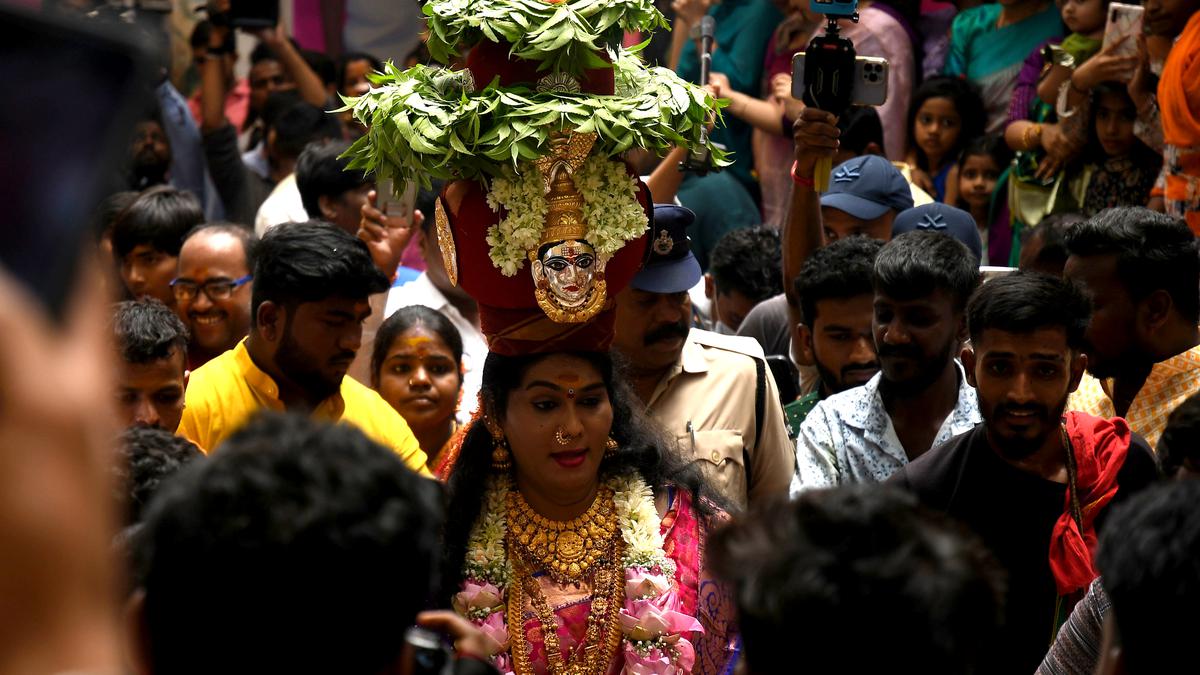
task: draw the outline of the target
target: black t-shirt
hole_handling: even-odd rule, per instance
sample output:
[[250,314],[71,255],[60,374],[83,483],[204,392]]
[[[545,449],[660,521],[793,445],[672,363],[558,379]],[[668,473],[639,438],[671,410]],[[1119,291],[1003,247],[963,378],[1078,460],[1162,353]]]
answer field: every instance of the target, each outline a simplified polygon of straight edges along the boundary
[[[983,424],[933,449],[891,476],[888,482],[912,491],[922,503],[963,523],[982,540],[1008,572],[1007,619],[996,664],[987,664],[986,671],[1000,673],[1033,673],[1043,659],[1051,643],[1057,590],[1049,565],[1049,547],[1054,524],[1063,513],[1067,486],[1027,473],[1004,461],[989,445]],[[1154,455],[1143,438],[1134,433],[1127,457],[1118,474],[1118,492],[1094,523],[1099,533],[1109,509],[1156,480],[1159,475]]]

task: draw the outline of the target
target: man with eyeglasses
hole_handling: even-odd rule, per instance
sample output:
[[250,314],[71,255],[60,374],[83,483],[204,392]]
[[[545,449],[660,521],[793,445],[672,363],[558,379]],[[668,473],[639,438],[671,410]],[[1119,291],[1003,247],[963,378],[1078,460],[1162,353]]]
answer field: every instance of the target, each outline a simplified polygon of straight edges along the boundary
[[247,228],[229,224],[214,224],[197,227],[186,236],[178,258],[178,275],[171,283],[178,314],[191,334],[187,356],[189,370],[193,370],[233,347],[249,333],[255,238]]

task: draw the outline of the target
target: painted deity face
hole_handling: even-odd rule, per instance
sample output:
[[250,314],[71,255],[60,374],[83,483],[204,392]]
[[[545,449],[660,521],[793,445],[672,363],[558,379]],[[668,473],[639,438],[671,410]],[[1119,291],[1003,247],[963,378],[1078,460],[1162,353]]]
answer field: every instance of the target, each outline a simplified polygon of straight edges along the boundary
[[540,256],[540,273],[545,277],[551,293],[562,306],[571,308],[580,306],[587,300],[589,292],[592,288],[596,272],[596,255],[593,247],[584,240],[568,240],[548,247]]

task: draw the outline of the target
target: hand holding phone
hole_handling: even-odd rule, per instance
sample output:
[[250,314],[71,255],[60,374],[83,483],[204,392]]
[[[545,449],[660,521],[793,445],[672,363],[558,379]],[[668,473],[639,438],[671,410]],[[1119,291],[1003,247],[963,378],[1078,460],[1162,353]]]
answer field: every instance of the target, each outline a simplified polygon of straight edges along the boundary
[[1102,47],[1109,48],[1112,44],[1112,56],[1137,56],[1137,38],[1143,31],[1144,7],[1140,6],[1118,3],[1111,3],[1109,7]]

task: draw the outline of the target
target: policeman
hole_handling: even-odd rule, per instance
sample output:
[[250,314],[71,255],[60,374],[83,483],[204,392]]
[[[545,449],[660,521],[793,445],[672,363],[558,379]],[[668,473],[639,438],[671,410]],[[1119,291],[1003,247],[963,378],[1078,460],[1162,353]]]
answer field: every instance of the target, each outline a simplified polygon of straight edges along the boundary
[[671,205],[655,205],[649,260],[627,289],[617,296],[616,331],[613,346],[628,362],[630,382],[654,419],[678,442],[683,456],[695,462],[709,483],[734,510],[744,509],[752,501],[787,492],[795,461],[795,451],[787,433],[777,388],[765,364],[761,347],[752,338],[725,336],[691,327],[691,305],[688,291],[701,280],[702,271],[689,246],[686,230],[696,216],[688,209]]

